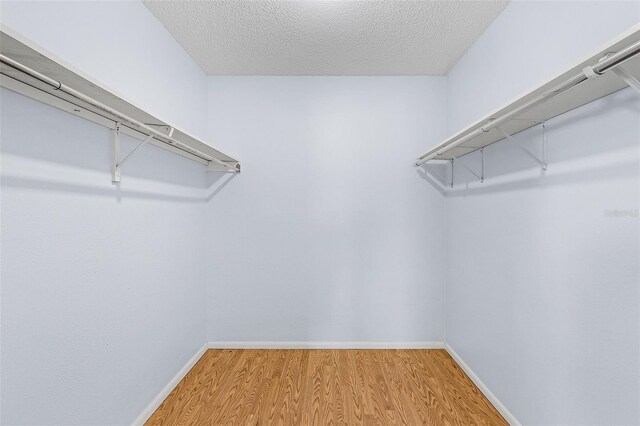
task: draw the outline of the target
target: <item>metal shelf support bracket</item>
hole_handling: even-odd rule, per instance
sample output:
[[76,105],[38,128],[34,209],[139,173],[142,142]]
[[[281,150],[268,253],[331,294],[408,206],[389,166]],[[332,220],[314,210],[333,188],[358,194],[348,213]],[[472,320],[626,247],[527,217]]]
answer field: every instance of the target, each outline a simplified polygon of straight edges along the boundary
[[122,160],[118,162],[117,167],[121,168],[124,163],[140,148],[146,144],[154,138],[153,135],[149,135],[142,141],[137,144]]
[[454,159],[452,159],[450,160],[451,166],[451,174],[450,187],[453,188],[454,188]]
[[120,123],[116,121],[114,131],[114,146],[112,168],[112,183],[120,182],[120,174],[121,176],[119,164],[120,152]]
[[446,187],[447,186],[446,179],[446,178],[430,168],[428,163],[423,163],[422,165],[426,172],[431,175],[435,177],[442,185]]
[[495,126],[505,137],[507,139],[515,143],[515,145],[519,148],[531,158],[538,164],[540,165],[543,171],[547,171],[548,167],[546,159],[546,123],[542,123],[542,128],[543,132],[542,139],[542,158],[538,158],[540,157],[518,142],[513,136],[508,133],[500,126]]
[[544,171],[547,171],[548,167],[547,154],[547,139],[546,126],[546,122],[542,122],[542,160],[544,165],[543,168]]
[[465,169],[474,176],[479,179],[482,184],[484,180],[484,158],[483,149],[480,150],[481,154],[481,169],[480,174],[476,173],[473,169],[463,162],[460,157],[454,157],[453,159],[458,163]]
[[640,95],[640,81],[630,73],[629,73],[623,66],[619,65],[612,69],[613,73],[625,82],[629,86],[636,90]]
[[484,174],[485,176],[484,167],[484,148],[482,148],[481,150],[480,148],[481,162],[481,175],[480,182],[483,183],[484,181]]
[[[124,158],[120,159],[121,152],[120,135],[120,123],[116,121],[114,132],[114,158],[112,166],[112,182],[115,183],[120,182],[121,178],[121,169],[124,164],[137,150],[151,141],[154,137],[153,135],[149,135],[142,141],[137,144]],[[173,128],[171,128],[170,135],[173,133]]]

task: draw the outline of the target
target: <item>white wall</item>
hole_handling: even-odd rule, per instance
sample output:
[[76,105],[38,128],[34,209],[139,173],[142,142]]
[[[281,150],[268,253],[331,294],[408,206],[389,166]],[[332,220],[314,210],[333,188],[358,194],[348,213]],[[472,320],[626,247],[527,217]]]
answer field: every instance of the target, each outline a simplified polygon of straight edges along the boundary
[[[204,208],[206,201],[206,174],[203,166],[149,145],[143,148],[124,166],[121,186],[112,186],[110,174],[112,136],[109,130],[3,89],[0,93],[1,155],[1,307],[1,359],[2,393],[0,401],[2,424],[130,424],[205,341]],[[2,2],[2,22],[133,99],[193,132],[201,134],[204,113],[204,75],[140,2],[83,3],[79,2]],[[133,148],[134,142],[124,136],[123,151]]]
[[[529,425],[640,424],[640,375],[640,219],[636,217],[607,217],[606,210],[629,210],[637,215],[640,204],[640,101],[636,93],[629,89],[549,121],[548,126],[548,172],[544,175],[509,142],[495,144],[485,150],[487,180],[480,185],[467,174],[458,173],[457,188],[446,200],[447,234],[446,340],[521,423]],[[452,71],[448,79],[450,133],[511,99],[640,20],[640,2],[512,2]],[[539,149],[540,128],[518,135],[531,149]],[[468,157],[467,162],[478,164],[477,154]]]
[[[128,162],[120,188],[110,185],[111,134],[106,129],[4,90],[1,94],[1,329],[1,424],[125,424],[131,422],[206,339],[213,341],[438,341],[446,339],[523,424],[638,423],[639,375],[639,219],[606,217],[605,210],[639,207],[638,151],[640,102],[627,90],[549,122],[549,172],[543,177],[503,143],[487,148],[487,182],[460,189],[469,176],[458,174],[457,188],[447,200],[409,164],[428,145],[452,132],[561,68],[565,64],[639,20],[638,3],[543,2],[511,4],[447,78],[338,78],[206,77],[140,2],[1,2],[2,22],[147,108],[243,159],[242,175],[204,175],[201,166],[151,146]],[[534,147],[535,129],[524,136]]]
[[445,79],[438,77],[381,78],[367,77],[209,77],[209,138],[231,146],[242,160],[243,174],[215,185],[225,185],[207,206],[208,242],[207,258],[211,260],[211,272],[208,276],[208,333],[209,341],[443,341],[443,197],[411,167],[411,161],[427,143],[445,136]]

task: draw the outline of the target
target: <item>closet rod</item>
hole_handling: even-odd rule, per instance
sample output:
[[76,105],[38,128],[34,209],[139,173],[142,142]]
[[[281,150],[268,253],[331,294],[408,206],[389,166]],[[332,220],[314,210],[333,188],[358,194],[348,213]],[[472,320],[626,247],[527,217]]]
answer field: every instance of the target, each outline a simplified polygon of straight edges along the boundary
[[16,61],[0,53],[0,61],[8,66],[24,73],[52,87],[91,105],[118,118],[124,122],[123,124],[127,123],[143,130],[150,136],[163,142],[179,148],[202,159],[213,162],[235,172],[237,171],[235,168],[194,148],[192,148],[171,137],[136,120],[88,96],[81,93],[70,87],[66,86],[59,81],[55,80]]
[[583,71],[528,102],[513,110],[499,117],[490,119],[488,123],[483,126],[425,157],[417,160],[414,165],[417,167],[438,156],[484,133],[488,132],[506,122],[518,116],[547,100],[592,78],[599,76],[616,67],[640,53],[640,41],[639,41],[616,53],[609,55],[593,66],[584,67]]
[[592,67],[592,68],[595,73],[600,75],[609,70],[615,67],[632,58],[637,54],[640,53],[640,42],[636,42],[636,43],[629,46],[621,51],[606,57],[597,64]]

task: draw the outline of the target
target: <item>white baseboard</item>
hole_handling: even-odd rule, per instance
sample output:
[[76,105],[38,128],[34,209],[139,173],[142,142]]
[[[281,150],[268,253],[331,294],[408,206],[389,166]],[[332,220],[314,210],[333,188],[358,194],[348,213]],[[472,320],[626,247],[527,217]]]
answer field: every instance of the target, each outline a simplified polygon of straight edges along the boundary
[[184,377],[188,373],[204,354],[209,346],[205,344],[194,355],[176,374],[153,400],[133,422],[131,426],[142,426],[149,418]]
[[501,402],[478,377],[473,371],[453,349],[449,344],[445,344],[445,348],[447,351],[456,362],[464,371],[485,396],[493,405],[497,410],[511,426],[521,426],[520,422],[517,420]]
[[208,349],[445,349],[445,342],[364,342],[366,341],[354,342],[324,341],[307,342],[305,341],[284,341],[280,342],[268,341],[238,341],[218,342],[208,342]]

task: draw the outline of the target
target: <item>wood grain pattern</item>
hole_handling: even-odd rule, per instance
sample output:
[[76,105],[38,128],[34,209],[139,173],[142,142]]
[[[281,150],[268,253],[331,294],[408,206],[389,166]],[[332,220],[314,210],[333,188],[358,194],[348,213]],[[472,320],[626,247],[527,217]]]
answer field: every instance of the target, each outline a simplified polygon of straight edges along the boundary
[[445,350],[208,350],[149,419],[145,425],[417,425],[508,425],[505,421]]

